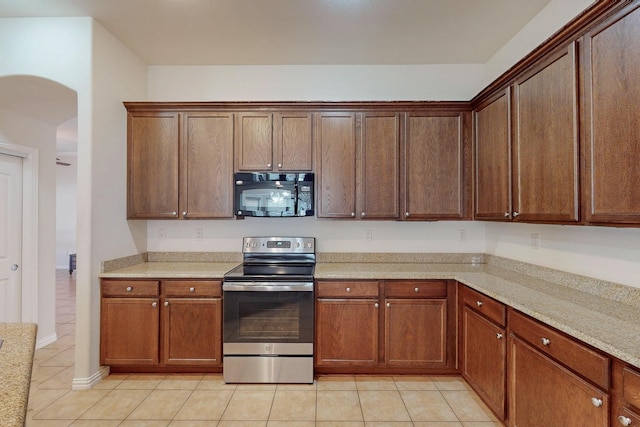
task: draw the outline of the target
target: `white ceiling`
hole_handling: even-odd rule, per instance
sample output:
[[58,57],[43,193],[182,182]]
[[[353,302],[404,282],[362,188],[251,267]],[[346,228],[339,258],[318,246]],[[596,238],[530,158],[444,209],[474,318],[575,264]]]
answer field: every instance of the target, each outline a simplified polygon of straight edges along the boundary
[[485,63],[520,29],[536,15],[551,0],[0,0],[0,17],[35,17],[92,16],[150,65],[209,65],[320,64],[434,64]]

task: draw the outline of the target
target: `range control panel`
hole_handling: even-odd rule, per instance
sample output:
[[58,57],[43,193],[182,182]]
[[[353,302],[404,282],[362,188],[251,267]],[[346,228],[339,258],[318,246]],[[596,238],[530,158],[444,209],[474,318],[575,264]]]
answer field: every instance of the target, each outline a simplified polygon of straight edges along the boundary
[[243,240],[243,253],[315,253],[315,238],[309,237],[245,237]]

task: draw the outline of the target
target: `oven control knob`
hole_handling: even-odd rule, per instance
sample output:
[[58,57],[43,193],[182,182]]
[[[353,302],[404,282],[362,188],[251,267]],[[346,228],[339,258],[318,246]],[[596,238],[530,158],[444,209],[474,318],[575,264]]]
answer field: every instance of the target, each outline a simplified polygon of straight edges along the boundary
[[309,243],[307,244],[308,248],[312,248],[312,243]]
[[298,242],[296,242],[295,247],[298,248],[300,247],[300,243]]

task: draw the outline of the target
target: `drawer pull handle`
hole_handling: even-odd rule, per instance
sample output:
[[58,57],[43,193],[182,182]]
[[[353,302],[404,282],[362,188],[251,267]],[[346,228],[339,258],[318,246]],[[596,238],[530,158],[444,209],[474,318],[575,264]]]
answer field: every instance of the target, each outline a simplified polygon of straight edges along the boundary
[[351,288],[349,287],[347,287],[346,290],[347,293],[351,292]]
[[189,292],[194,293],[195,291],[195,287],[190,287],[189,290]]
[[550,344],[550,339],[543,337],[541,340],[542,345],[547,346]]
[[481,301],[476,301],[476,305],[479,307],[481,307],[483,304],[483,302]]
[[130,286],[129,285],[126,289],[127,292],[132,292],[133,288]]
[[594,407],[598,408],[602,406],[603,404],[603,400],[596,397],[592,397],[591,400],[592,403]]
[[419,292],[419,288],[417,287],[415,287],[414,290],[414,292],[418,293]]
[[153,306],[151,307],[155,307],[153,308],[157,307],[157,302],[153,302],[151,305]]
[[378,308],[379,306],[378,302],[377,304],[376,302],[374,305],[375,308]]
[[632,424],[632,420],[630,418],[620,415],[622,416],[618,416],[618,420],[621,425],[625,426],[629,426]]
[[498,339],[502,339],[503,335],[502,333],[496,333],[496,338]]

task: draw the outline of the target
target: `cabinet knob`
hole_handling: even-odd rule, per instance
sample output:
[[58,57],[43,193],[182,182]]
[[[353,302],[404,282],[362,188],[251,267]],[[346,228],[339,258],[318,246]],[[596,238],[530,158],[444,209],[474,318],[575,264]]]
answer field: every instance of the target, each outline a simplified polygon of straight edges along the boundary
[[510,217],[510,213],[509,212],[505,212],[504,215],[505,218],[509,218]]
[[624,426],[629,426],[632,424],[632,420],[629,418],[621,415],[617,418],[619,423]]
[[481,301],[476,301],[476,305],[479,307],[481,307],[483,304],[483,302]]
[[132,292],[133,288],[130,286],[129,285],[126,289],[127,292]]
[[153,308],[157,307],[158,303],[157,305],[157,302],[153,302],[151,305],[153,306],[151,307],[155,307]]
[[355,212],[352,212],[351,215],[351,217],[355,217]]
[[272,164],[271,166],[271,163],[268,163],[267,166],[267,168],[271,168]]
[[592,397],[591,400],[592,403],[594,407],[598,408],[602,406],[603,404],[603,400],[596,397]]
[[183,211],[182,214],[183,216],[187,216],[187,212],[185,211]]
[[519,216],[520,215],[519,212],[515,211],[514,210],[513,215],[514,218]]
[[189,292],[194,293],[195,291],[195,287],[190,287],[189,290]]
[[390,308],[391,307],[391,303],[389,302],[387,302],[386,305],[386,307]]
[[164,304],[165,307],[168,307],[169,306],[169,302],[167,301],[165,301]]
[[362,212],[361,215],[361,217],[365,217],[365,212]]
[[496,333],[496,338],[498,339],[502,339],[503,335],[502,333]]
[[349,287],[348,287],[345,289],[347,293],[351,292],[351,288]]
[[280,163],[278,163],[277,167],[280,168],[282,168],[282,164]]
[[550,339],[544,337],[541,339],[542,345],[547,346],[550,344]]
[[410,213],[409,212],[405,212],[405,217],[409,218],[408,217],[410,216]]
[[414,292],[418,293],[420,291],[419,287],[415,287],[414,290]]
[[374,303],[374,307],[377,308],[379,307],[379,303]]

